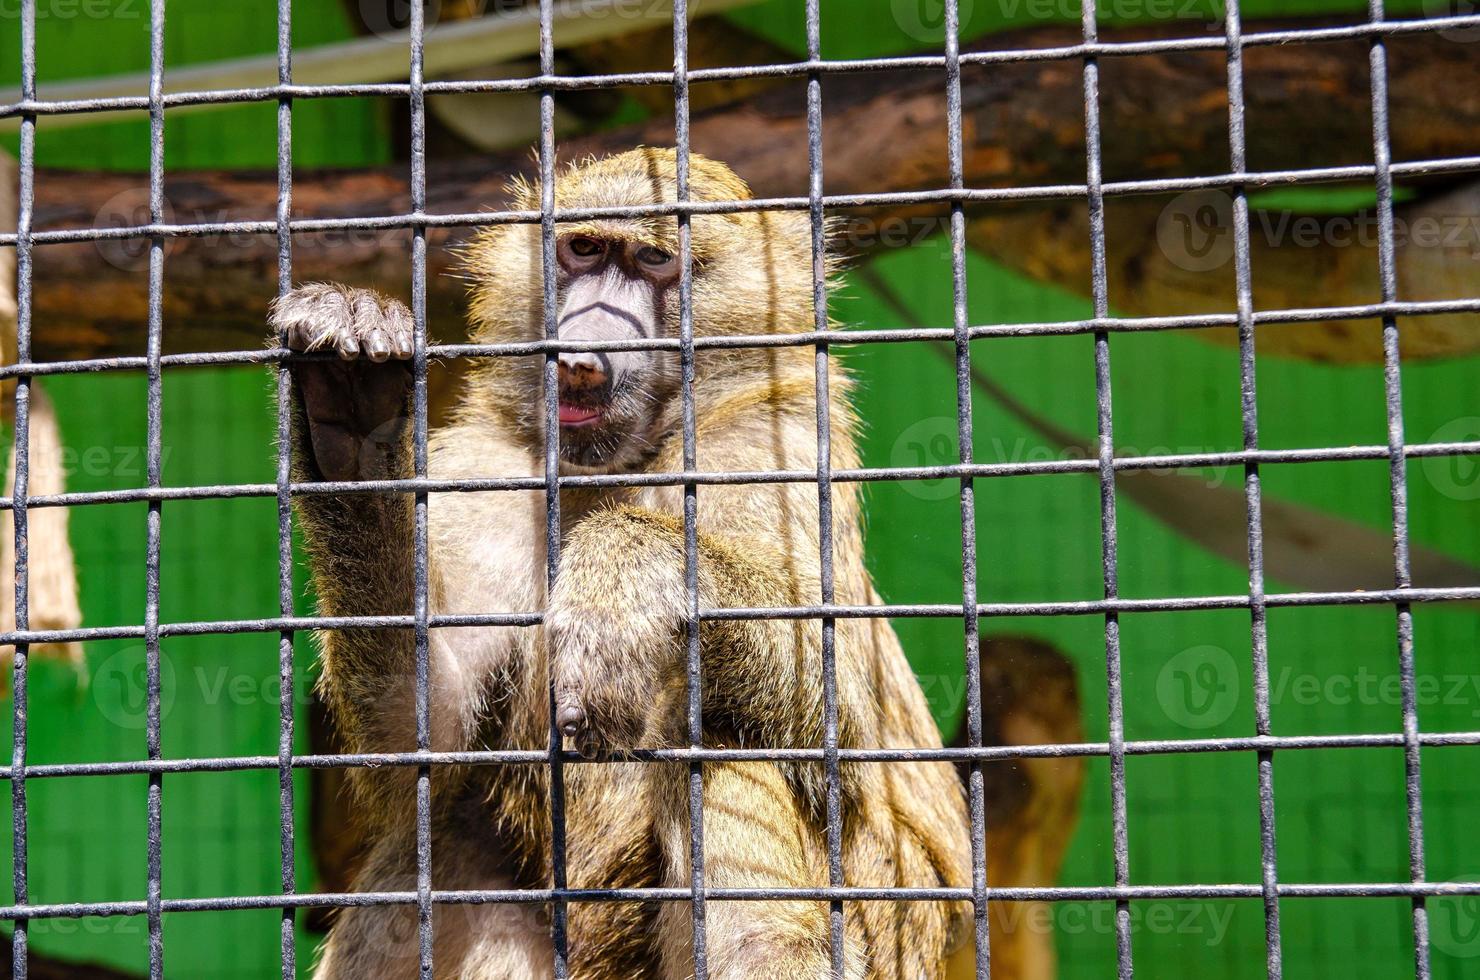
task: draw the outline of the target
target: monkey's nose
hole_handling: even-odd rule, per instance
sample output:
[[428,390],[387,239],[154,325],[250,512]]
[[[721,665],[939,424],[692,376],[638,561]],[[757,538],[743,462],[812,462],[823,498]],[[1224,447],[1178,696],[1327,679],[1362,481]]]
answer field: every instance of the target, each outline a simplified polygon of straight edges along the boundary
[[562,387],[569,389],[591,389],[598,388],[606,384],[608,376],[604,361],[594,352],[566,352],[560,354],[558,360],[559,381]]

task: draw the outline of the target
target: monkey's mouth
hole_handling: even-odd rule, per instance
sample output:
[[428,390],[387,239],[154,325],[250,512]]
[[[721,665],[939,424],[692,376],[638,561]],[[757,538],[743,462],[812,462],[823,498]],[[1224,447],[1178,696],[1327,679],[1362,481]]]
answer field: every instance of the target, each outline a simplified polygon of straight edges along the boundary
[[558,414],[559,422],[562,428],[581,428],[595,425],[601,421],[604,411],[598,407],[578,404],[561,399],[558,406]]

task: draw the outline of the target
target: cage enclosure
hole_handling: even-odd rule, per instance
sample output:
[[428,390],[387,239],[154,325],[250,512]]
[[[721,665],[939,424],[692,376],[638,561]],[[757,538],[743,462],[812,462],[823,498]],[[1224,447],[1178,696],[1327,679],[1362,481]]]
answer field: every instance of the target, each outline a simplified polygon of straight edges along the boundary
[[[503,344],[470,341],[462,254],[477,230],[508,223],[539,228],[550,272],[557,224],[556,187],[565,162],[647,146],[676,150],[677,200],[609,212],[671,223],[683,243],[698,216],[765,211],[804,214],[812,233],[815,325],[803,333],[695,337],[690,306],[695,261],[683,246],[677,333],[647,342],[685,363],[680,469],[629,482],[682,492],[690,684],[703,672],[698,623],[771,618],[821,624],[818,744],[714,749],[699,738],[698,694],[686,700],[691,741],[642,763],[682,762],[695,788],[715,760],[794,760],[817,770],[831,804],[816,827],[827,882],[792,895],[828,908],[832,967],[845,963],[844,910],[883,901],[966,902],[975,917],[943,976],[1459,978],[1480,975],[1480,847],[1474,835],[1480,679],[1480,13],[1431,0],[527,0],[238,0],[12,0],[0,4],[0,326],[11,450],[3,543],[11,748],[10,894],[1,908],[15,977],[309,977],[334,910],[379,903],[417,911],[403,944],[431,976],[435,909],[493,905],[548,916],[554,975],[566,975],[565,918],[582,902],[678,903],[701,977],[713,907],[777,896],[709,883],[700,841],[679,889],[569,888],[557,856],[551,887],[479,892],[439,887],[428,844],[433,775],[451,767],[589,766],[552,725],[548,750],[434,752],[427,661],[432,632],[492,625],[541,630],[541,608],[443,615],[428,600],[426,502],[438,494],[540,493],[550,581],[560,559],[562,491],[623,484],[624,476],[490,472],[475,482],[429,480],[425,446],[475,364],[520,356],[540,363],[544,417],[555,420],[557,339]],[[292,503],[326,490],[295,480],[289,462],[292,352],[267,330],[272,299],[312,280],[373,287],[406,300],[414,318],[413,477],[328,492],[403,496],[417,509],[411,613],[337,619],[326,626],[410,631],[416,642],[414,752],[349,753],[323,703],[307,557]],[[934,889],[856,887],[842,875],[840,771],[945,760],[959,768],[971,825],[972,878]],[[802,348],[816,356],[819,466],[789,473],[698,470],[693,363],[745,346]],[[820,599],[783,608],[700,608],[697,517],[713,487],[776,483],[815,486],[821,540]],[[835,629],[858,618],[892,622],[945,743],[923,751],[839,744]],[[364,855],[347,770],[413,769],[417,844],[404,887],[368,893],[351,884]],[[862,492],[865,554],[880,601],[848,606],[833,597],[832,498],[839,484]],[[852,373],[861,465],[833,465],[828,377]],[[687,198],[688,160],[700,154],[732,165],[755,199],[697,204]],[[526,178],[541,206],[511,210],[508,179]],[[564,803],[554,777],[549,817],[560,854]],[[688,815],[701,834],[705,795],[696,788]],[[558,426],[550,424],[542,459],[557,461]]]

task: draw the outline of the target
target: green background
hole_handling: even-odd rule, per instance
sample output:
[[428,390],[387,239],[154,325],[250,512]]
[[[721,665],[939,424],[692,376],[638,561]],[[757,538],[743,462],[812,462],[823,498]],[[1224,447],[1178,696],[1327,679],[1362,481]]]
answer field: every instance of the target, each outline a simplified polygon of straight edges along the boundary
[[[1403,881],[1408,877],[1402,753],[1396,749],[1285,751],[1275,757],[1279,878],[1293,882]],[[1137,757],[1127,762],[1131,881],[1149,884],[1260,881],[1255,758],[1247,753]],[[1248,613],[1236,611],[1131,614],[1121,617],[1127,738],[1195,738],[1253,734]],[[1268,618],[1276,734],[1397,732],[1395,614],[1386,608],[1275,609]],[[986,602],[1100,598],[1099,489],[1091,476],[1059,475],[977,481],[980,594]],[[29,781],[30,897],[34,903],[141,899],[145,891],[145,777],[115,776]],[[1114,337],[1112,345],[1116,442],[1140,452],[1233,450],[1239,447],[1238,363],[1234,351],[1179,332]],[[166,897],[269,894],[279,890],[276,772],[170,775],[164,779],[163,889]],[[162,621],[273,616],[276,612],[276,513],[273,500],[167,502],[163,509]],[[246,635],[166,640],[165,757],[275,754],[277,733],[276,636]],[[271,381],[260,369],[177,369],[164,374],[165,485],[273,480]],[[143,758],[141,644],[103,641],[86,647],[90,684],[56,663],[35,663],[31,672],[30,759],[34,764]],[[955,458],[953,369],[933,348],[871,344],[842,354],[861,376],[867,465],[949,462]],[[890,602],[960,601],[959,511],[950,485],[877,483],[868,490],[869,554],[884,596]],[[1271,448],[1384,443],[1382,370],[1259,358],[1261,445]],[[1391,978],[1412,974],[1411,906],[1404,900],[1286,900],[1281,904],[1287,977]],[[1143,978],[1261,976],[1264,922],[1260,902],[1136,903],[1135,962]],[[142,485],[145,380],[129,373],[47,379],[72,459],[69,490]],[[1095,430],[1092,339],[1073,337],[976,341],[974,361],[1042,415],[1089,440]],[[142,622],[145,507],[131,504],[75,508],[71,519],[87,625]],[[1192,544],[1122,495],[1119,512],[1121,594],[1136,597],[1241,593],[1247,568]],[[1438,689],[1419,709],[1424,731],[1475,730],[1480,713],[1479,618],[1473,608],[1415,610],[1417,670]],[[37,26],[42,97],[47,81],[146,69],[148,9],[143,0],[116,0],[105,16],[48,15]],[[226,978],[277,975],[277,912],[170,914],[164,924],[169,975]],[[1474,827],[1475,748],[1426,749],[1422,781],[1430,879],[1480,874]],[[170,66],[274,50],[274,2],[174,0],[165,45]],[[274,107],[260,104],[169,118],[165,157],[168,167],[272,167]],[[1409,466],[1413,542],[1480,564],[1475,460]],[[1391,518],[1385,462],[1265,466],[1264,494],[1384,529]],[[294,162],[301,167],[379,163],[389,159],[389,117],[370,101],[308,101],[294,106]],[[1480,426],[1475,357],[1405,365],[1404,406],[1409,441],[1476,438]],[[940,40],[912,1],[823,0],[824,55],[847,57],[915,50]],[[968,268],[971,323],[1009,323],[1089,316],[1089,303],[972,257]],[[985,634],[1028,633],[1056,643],[1077,663],[1087,739],[1107,738],[1102,617],[984,620]],[[50,132],[44,118],[37,129],[40,166],[141,170],[147,163],[147,124],[139,120]],[[33,949],[142,971],[148,962],[143,918],[33,921]],[[885,255],[873,265],[906,301],[916,324],[951,323],[949,253],[938,239]],[[944,724],[960,718],[960,623],[912,619],[895,624]],[[1082,812],[1060,884],[1100,885],[1112,882],[1108,763],[1089,760]],[[1112,976],[1115,942],[1108,905],[1056,906],[1062,977]],[[1476,904],[1433,900],[1435,977],[1480,976]],[[1053,450],[989,398],[974,404],[978,461],[1042,458]],[[728,15],[781,44],[802,49],[802,3],[776,0]],[[299,0],[294,9],[294,44],[304,47],[350,36],[336,0]],[[902,324],[856,275],[833,298],[838,318],[867,328]],[[1042,2],[970,3],[969,34],[1042,22]],[[1244,16],[1325,12],[1358,19],[1362,3],[1249,0]],[[17,84],[19,25],[11,2],[0,17],[0,84]],[[1191,662],[1221,669],[1217,690],[1178,695],[1174,668]],[[1241,473],[1205,471],[1187,476],[1238,493]],[[1106,3],[1106,21],[1168,6]],[[306,838],[307,781],[298,773],[298,840]],[[314,886],[312,860],[300,845],[299,888]],[[304,637],[298,655],[305,693],[313,654]],[[316,935],[300,930],[300,964],[308,965]],[[1388,5],[1392,15],[1423,10],[1414,2]]]

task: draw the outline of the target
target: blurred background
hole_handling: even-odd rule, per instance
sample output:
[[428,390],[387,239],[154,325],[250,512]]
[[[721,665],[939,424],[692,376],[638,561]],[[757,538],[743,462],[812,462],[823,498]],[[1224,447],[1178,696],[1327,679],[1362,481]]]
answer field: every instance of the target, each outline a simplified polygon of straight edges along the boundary
[[[1401,882],[1410,879],[1402,749],[1281,750],[1273,760],[1281,882]],[[1127,764],[1130,877],[1134,884],[1260,882],[1258,783],[1252,752],[1133,756]],[[1278,736],[1401,732],[1396,620],[1392,606],[1307,606],[1269,611],[1271,726]],[[1140,740],[1254,735],[1250,613],[1231,609],[1121,615],[1126,738]],[[1392,503],[1386,459],[1263,465],[1269,593],[1391,588]],[[1135,598],[1246,594],[1242,467],[1123,472],[1117,486],[1120,594]],[[1271,449],[1387,445],[1379,319],[1260,327],[1257,365],[1260,446]],[[976,480],[980,599],[997,604],[1103,597],[1099,489],[1094,475],[1063,472]],[[1240,450],[1240,364],[1231,329],[1120,333],[1111,338],[1115,445],[1122,456]],[[1372,164],[1367,40],[1252,48],[1246,53],[1250,171]],[[1210,51],[1104,59],[1106,179],[1228,173],[1225,54]],[[1087,334],[975,340],[975,460],[1000,464],[1074,458],[1095,441],[1094,340]],[[1252,192],[1255,299],[1261,309],[1365,304],[1379,299],[1371,180]],[[1111,307],[1130,316],[1234,311],[1229,194],[1113,197],[1107,213]],[[146,777],[117,775],[29,780],[30,902],[141,900],[145,891]],[[1047,323],[1091,317],[1088,223],[1082,205],[1052,201],[973,209],[966,284],[971,324]],[[164,780],[163,890],[166,897],[275,894],[279,889],[277,772],[264,771],[172,774]],[[966,69],[968,186],[1084,183],[1082,62],[1073,59]],[[987,617],[989,725],[1015,711],[1041,723],[991,735],[1022,741],[1106,741],[1105,620],[1096,615]],[[275,499],[172,501],[163,505],[161,622],[269,617],[278,614]],[[276,755],[278,723],[276,634],[179,637],[164,641],[163,756]],[[919,72],[823,78],[826,189],[945,187],[945,117],[915,108],[945,96],[944,75]],[[29,761],[38,764],[144,758],[144,651],[138,641],[99,641],[31,660]],[[409,124],[405,99],[298,99],[291,114],[296,205],[307,215],[403,213]],[[275,469],[272,373],[260,366],[168,368],[163,381],[163,485],[273,482]],[[950,248],[940,212],[840,212],[849,269],[830,303],[839,322],[861,328],[952,324]],[[143,353],[146,242],[36,246],[36,360]],[[43,116],[37,127],[37,228],[109,227],[147,220],[148,114],[137,112],[107,118]],[[277,111],[270,102],[167,113],[164,148],[173,221],[271,218]],[[915,342],[833,348],[859,378],[866,466],[914,466],[957,461],[952,351]],[[254,349],[277,281],[272,235],[171,239],[166,250],[166,349]],[[1392,40],[1394,158],[1399,162],[1480,154],[1480,27],[1464,25]],[[463,93],[428,98],[432,210],[480,211],[509,174],[534,172],[536,96]],[[867,485],[869,559],[886,602],[960,603],[962,579],[957,483],[918,481]],[[805,194],[805,79],[696,84],[695,149],[726,159],[764,195]],[[48,377],[67,491],[144,486],[145,379],[141,371]],[[42,99],[110,78],[116,95],[147,92],[149,8],[145,0],[39,0],[36,57]],[[1282,901],[1287,976],[1388,979],[1413,971],[1411,902],[1374,898]],[[1399,178],[1401,298],[1439,301],[1480,295],[1480,210],[1463,171]],[[1263,905],[1255,900],[1132,903],[1135,963],[1142,977],[1251,977],[1264,963]],[[1403,413],[1408,443],[1480,441],[1480,315],[1404,318]],[[274,0],[171,0],[166,26],[166,91],[273,82]],[[1410,459],[1407,478],[1416,585],[1480,585],[1480,457]],[[1054,777],[1002,763],[989,779],[1062,796],[1025,884],[1113,884],[1108,760],[1097,756]],[[291,30],[302,79],[404,81],[401,3],[297,0]],[[71,507],[70,537],[84,625],[143,622],[145,504]],[[1420,728],[1427,733],[1480,730],[1480,615],[1471,602],[1414,606]],[[169,976],[230,978],[277,974],[279,912],[167,914],[163,923]],[[1422,794],[1428,879],[1477,881],[1475,745],[1423,749]],[[822,0],[822,55],[832,59],[941,51],[941,10],[933,0]],[[801,0],[721,4],[693,25],[694,67],[798,61],[807,53]],[[670,90],[655,85],[559,95],[561,138],[593,152],[660,140],[673,115]],[[556,40],[562,73],[672,69],[671,34],[658,3],[644,3]],[[1104,978],[1116,963],[1112,905],[1064,902],[1000,925],[1055,949],[1058,963],[1028,977]],[[428,77],[531,75],[530,47],[491,31],[457,54],[436,33],[518,13],[519,4],[445,0],[428,8]],[[35,956],[134,976],[148,969],[143,917],[33,920],[29,940]],[[1077,2],[961,0],[964,48],[1046,48],[1078,40]],[[343,233],[294,242],[300,271],[409,293],[405,233]],[[948,739],[964,717],[961,622],[910,617],[894,623]],[[334,822],[346,805],[329,777],[297,771],[298,889],[344,888]],[[1222,37],[1221,10],[1200,0],[1109,0],[1100,11],[1104,37]],[[1480,977],[1480,907],[1473,898],[1430,900],[1434,977]],[[1361,0],[1246,0],[1245,31],[1357,24],[1368,16]],[[460,339],[459,294],[444,251],[457,237],[432,235],[431,336]],[[298,636],[298,751],[324,751],[310,638]],[[18,3],[0,3],[0,87],[20,85]],[[298,961],[306,974],[323,919],[300,915]],[[1391,0],[1389,18],[1449,16],[1449,5]],[[17,118],[0,119],[0,145],[15,155]],[[340,55],[317,63],[305,53],[338,43]],[[298,612],[312,612],[299,566]]]

